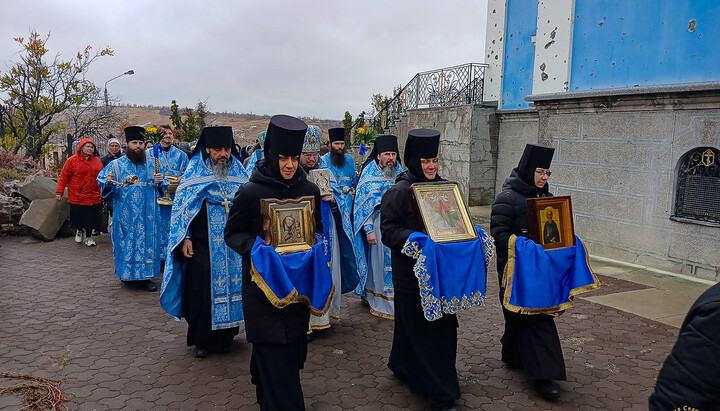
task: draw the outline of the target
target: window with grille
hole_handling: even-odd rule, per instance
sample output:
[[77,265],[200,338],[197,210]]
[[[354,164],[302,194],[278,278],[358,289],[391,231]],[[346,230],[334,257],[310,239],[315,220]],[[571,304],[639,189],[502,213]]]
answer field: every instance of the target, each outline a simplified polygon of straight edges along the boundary
[[710,147],[700,147],[690,151],[681,158],[677,172],[677,178],[674,213],[671,219],[679,221],[704,223],[710,225],[720,225],[720,150]]

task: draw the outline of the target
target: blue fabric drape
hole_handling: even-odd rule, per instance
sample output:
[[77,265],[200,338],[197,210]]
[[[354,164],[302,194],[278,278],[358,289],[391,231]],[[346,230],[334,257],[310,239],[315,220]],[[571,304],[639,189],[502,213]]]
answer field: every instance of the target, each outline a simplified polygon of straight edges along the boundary
[[503,276],[503,283],[506,289],[503,305],[510,311],[522,313],[555,313],[573,306],[572,296],[597,288],[598,282],[589,265],[586,249],[579,238],[575,237],[576,245],[557,249],[546,250],[540,245],[524,237],[511,236],[509,243],[509,258]]
[[313,315],[322,315],[328,310],[334,289],[331,275],[324,252],[321,239],[312,247],[310,251],[281,255],[276,252],[273,247],[264,245],[263,240],[258,236],[251,251],[252,269],[252,281],[258,284],[272,304],[279,308],[283,308],[289,304],[301,302],[306,304]]
[[409,236],[402,250],[403,254],[415,259],[414,272],[419,284],[422,308],[425,318],[430,321],[439,319],[444,314],[454,314],[463,309],[483,305],[486,291],[486,268],[494,253],[493,241],[481,227],[477,226],[478,240],[453,243],[435,243],[426,234],[415,232]]

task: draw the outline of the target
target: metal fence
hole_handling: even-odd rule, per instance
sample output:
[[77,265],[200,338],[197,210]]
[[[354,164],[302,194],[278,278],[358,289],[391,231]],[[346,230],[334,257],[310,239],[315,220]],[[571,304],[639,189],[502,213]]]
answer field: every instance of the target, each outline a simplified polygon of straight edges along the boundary
[[420,73],[416,74],[380,111],[376,116],[362,119],[353,126],[353,130],[367,123],[378,132],[394,125],[397,120],[409,110],[425,108],[447,107],[468,104],[474,104],[482,102],[485,70],[488,64],[472,63],[462,65],[454,66]]

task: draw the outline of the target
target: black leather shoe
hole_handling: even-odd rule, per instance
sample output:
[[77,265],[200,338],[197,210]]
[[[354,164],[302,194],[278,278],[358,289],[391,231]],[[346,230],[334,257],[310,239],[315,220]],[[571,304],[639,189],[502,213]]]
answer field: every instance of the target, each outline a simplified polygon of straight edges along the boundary
[[534,387],[536,391],[540,394],[543,399],[548,400],[557,400],[559,397],[559,391],[556,385],[549,380],[536,380],[534,383]]
[[146,280],[146,282],[144,288],[146,291],[153,292],[157,291],[157,286],[150,280]]
[[194,356],[197,358],[205,358],[209,355],[209,351],[205,348],[199,347],[196,346],[194,350]]

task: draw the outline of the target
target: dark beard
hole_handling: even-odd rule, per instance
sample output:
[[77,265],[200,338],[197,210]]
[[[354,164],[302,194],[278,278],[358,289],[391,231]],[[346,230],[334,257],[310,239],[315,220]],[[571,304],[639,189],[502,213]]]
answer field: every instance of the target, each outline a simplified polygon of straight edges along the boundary
[[314,167],[309,167],[301,164],[301,166],[307,175],[308,174],[310,173],[308,172],[314,169],[317,169],[317,165]]
[[213,162],[211,160],[211,169],[214,175],[219,179],[228,179],[230,167],[229,163]]
[[346,161],[344,149],[342,150],[335,150],[334,148],[330,148],[330,159],[332,164],[338,167],[342,167],[345,165],[345,161]]
[[387,166],[382,168],[383,175],[387,178],[390,179],[394,179],[396,176],[397,171],[397,167],[395,165],[391,166]]
[[136,151],[128,149],[126,152],[126,155],[131,162],[135,165],[140,165],[145,163],[146,161],[146,154],[144,150],[140,150]]

